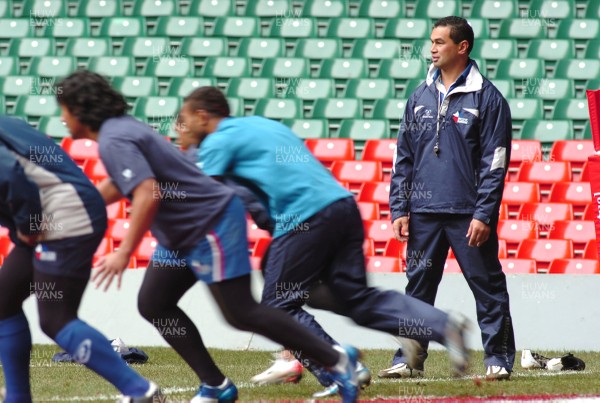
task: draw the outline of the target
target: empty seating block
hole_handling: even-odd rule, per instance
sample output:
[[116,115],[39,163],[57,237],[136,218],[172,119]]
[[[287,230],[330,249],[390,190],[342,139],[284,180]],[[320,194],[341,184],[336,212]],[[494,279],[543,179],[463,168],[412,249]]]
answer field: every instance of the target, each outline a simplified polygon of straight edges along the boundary
[[555,161],[561,161],[570,162],[571,167],[574,171],[581,172],[583,166],[587,161],[588,157],[595,154],[593,143],[591,140],[566,140],[564,141],[556,141],[553,145],[550,154],[550,160]]
[[298,136],[303,139],[324,138],[328,138],[328,127],[327,120],[323,119],[287,119],[282,122],[286,125]]
[[269,99],[259,99],[255,107],[255,114],[267,117],[273,119],[293,119],[302,117],[302,112],[301,101],[298,99],[278,99],[273,98]]
[[517,177],[518,181],[539,183],[542,195],[549,194],[550,189],[552,184],[559,182],[569,182],[572,178],[570,162],[546,161],[539,161],[537,162],[523,162],[519,170]]
[[569,258],[573,258],[573,245],[571,240],[557,239],[529,239],[522,241],[518,249],[517,258],[534,259],[537,261],[537,266],[538,270],[547,270],[550,264],[554,259]]
[[513,140],[509,167],[510,180],[516,180],[517,174],[522,162],[533,162],[542,160],[542,153],[541,142],[538,140]]
[[350,160],[354,159],[355,152],[354,149],[354,144],[352,139],[306,139],[305,143],[307,147],[315,157],[325,165],[329,167],[335,161],[342,160]]
[[585,208],[592,203],[592,196],[589,182],[559,182],[552,185],[549,198],[550,202],[559,202],[570,203],[573,205],[573,209],[576,216],[580,216],[583,215]]
[[600,274],[600,262],[596,259],[555,259],[550,264],[548,272],[550,274]]
[[350,185],[350,190],[357,193],[363,182],[381,181],[383,177],[381,164],[376,161],[335,161],[331,167],[332,174],[340,181],[348,182]]
[[537,267],[536,260],[532,259],[521,259],[505,258],[501,258],[500,261],[504,274],[533,274],[537,273]]
[[539,231],[537,223],[535,221],[521,220],[514,220],[510,219],[508,220],[501,220],[499,221],[497,230],[499,239],[506,241],[507,251],[509,255],[515,254],[520,243],[522,241],[526,239],[535,239],[539,238]]
[[394,155],[396,152],[396,147],[397,139],[370,139],[365,142],[362,154],[362,160],[379,161],[381,162],[385,173],[391,171]]
[[540,228],[540,231],[547,231],[551,229],[556,221],[567,220],[573,220],[574,217],[573,212],[572,205],[568,203],[525,203],[521,208],[517,217],[517,219],[537,222]]
[[525,203],[536,203],[541,201],[540,189],[538,183],[528,182],[506,182],[504,188],[502,200],[502,203],[507,206],[509,215],[516,216],[521,205]]
[[339,137],[348,138],[360,141],[363,141],[371,139],[378,139],[387,138],[389,135],[389,131],[388,122],[385,120],[344,120],[341,124],[338,135]]
[[366,62],[361,59],[335,58],[337,59],[326,59],[322,61],[319,71],[319,77],[324,78],[342,79],[361,78],[369,76]]
[[318,99],[315,103],[312,116],[314,118],[341,119],[349,119],[360,118],[362,115],[362,103],[360,100],[352,98],[332,98],[328,99]]
[[364,182],[361,187],[358,194],[358,201],[363,202],[373,202],[379,204],[379,210],[382,215],[389,215],[390,182]]
[[98,145],[95,141],[88,139],[78,139],[74,140],[70,138],[64,138],[61,145],[65,152],[77,163],[81,164],[87,160],[92,160],[99,159]]
[[521,139],[533,139],[541,141],[543,143],[552,143],[559,140],[570,140],[574,138],[572,122],[568,120],[527,120],[524,124],[521,130]]
[[371,220],[369,221],[363,221],[364,229],[365,233],[365,237],[374,241],[376,252],[383,251],[389,239],[394,237],[392,226],[392,223],[388,220]]
[[400,272],[400,263],[399,259],[391,257],[383,256],[371,256],[366,258],[366,268],[367,272],[382,272],[387,273]]
[[367,220],[380,220],[380,215],[379,206],[377,203],[369,202],[357,202],[357,205],[360,212],[361,217],[364,221]]
[[576,252],[583,254],[586,244],[590,241],[595,240],[595,226],[594,221],[576,220],[567,220],[563,221],[555,221],[548,234],[549,239],[568,239],[572,241]]

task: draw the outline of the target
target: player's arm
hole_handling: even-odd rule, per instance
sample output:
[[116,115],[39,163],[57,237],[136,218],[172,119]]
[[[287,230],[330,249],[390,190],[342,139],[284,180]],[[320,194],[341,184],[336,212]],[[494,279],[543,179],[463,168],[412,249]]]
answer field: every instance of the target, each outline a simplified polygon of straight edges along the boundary
[[120,200],[124,197],[116,186],[110,178],[106,178],[97,185],[97,189],[100,193],[104,201],[107,206]]

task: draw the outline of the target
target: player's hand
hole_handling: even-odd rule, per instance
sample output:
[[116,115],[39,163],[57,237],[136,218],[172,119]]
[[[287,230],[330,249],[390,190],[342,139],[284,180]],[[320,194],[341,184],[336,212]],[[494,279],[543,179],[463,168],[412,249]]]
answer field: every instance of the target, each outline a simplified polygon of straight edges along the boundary
[[17,231],[17,235],[18,239],[24,243],[29,246],[35,246],[38,242],[39,239],[41,235],[40,234],[36,234],[28,235],[24,234],[18,230]]
[[95,271],[92,277],[92,281],[95,281],[96,288],[99,288],[102,284],[106,282],[104,289],[106,292],[112,283],[115,276],[117,277],[117,289],[120,289],[123,272],[126,269],[129,262],[129,256],[118,252],[114,252],[100,258],[93,269]]
[[394,235],[397,240],[401,242],[407,242],[409,235],[409,216],[404,216],[396,219],[393,223],[393,227]]
[[470,224],[466,237],[469,238],[468,245],[472,247],[479,247],[488,240],[490,232],[490,226],[479,220],[473,219]]

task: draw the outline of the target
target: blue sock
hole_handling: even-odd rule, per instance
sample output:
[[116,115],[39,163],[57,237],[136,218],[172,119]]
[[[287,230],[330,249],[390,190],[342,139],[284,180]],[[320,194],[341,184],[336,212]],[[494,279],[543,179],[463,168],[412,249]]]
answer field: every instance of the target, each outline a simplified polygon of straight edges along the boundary
[[64,326],[56,336],[55,342],[78,362],[85,365],[114,385],[124,396],[141,397],[148,391],[150,385],[148,381],[135,371],[129,367],[113,349],[108,340],[98,331],[79,319],[75,319]]
[[8,319],[0,320],[0,358],[3,368],[6,385],[7,395],[4,401],[6,403],[16,403],[31,402],[31,398],[29,374],[30,355],[32,346],[30,333],[27,320],[24,314],[21,313]]

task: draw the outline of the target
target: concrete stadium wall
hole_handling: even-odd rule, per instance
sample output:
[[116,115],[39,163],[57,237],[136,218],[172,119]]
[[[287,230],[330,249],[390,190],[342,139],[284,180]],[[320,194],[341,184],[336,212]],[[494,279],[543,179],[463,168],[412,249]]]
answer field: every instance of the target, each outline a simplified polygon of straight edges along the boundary
[[[510,275],[508,282],[517,346],[519,350],[525,348],[537,350],[581,350],[600,351],[600,343],[597,339],[600,329],[600,275]],[[156,330],[138,314],[136,304],[137,293],[143,278],[144,270],[130,270],[125,273],[122,291],[112,289],[105,293],[95,289],[91,283],[85,293],[80,311],[81,318],[92,324],[109,338],[120,337],[129,346],[162,346],[166,345]],[[180,305],[198,327],[207,346],[226,349],[278,349],[277,345],[261,337],[233,329],[223,320],[205,285],[198,283],[183,298]],[[320,310],[311,311],[327,331],[341,343],[350,343],[363,348],[396,349],[397,341],[387,334],[358,327],[348,319]],[[462,312],[470,318],[476,326],[469,339],[470,348],[481,350],[481,341],[476,322],[474,298],[461,274],[449,274],[444,276],[435,306]],[[387,289],[404,290],[407,278],[401,274],[378,274],[370,274],[371,284]],[[34,299],[30,297],[25,303],[25,310],[30,322],[34,343],[52,343],[39,329],[37,310]],[[255,296],[259,296],[262,285],[261,273],[253,273],[253,289]],[[183,333],[186,329],[177,329]]]

